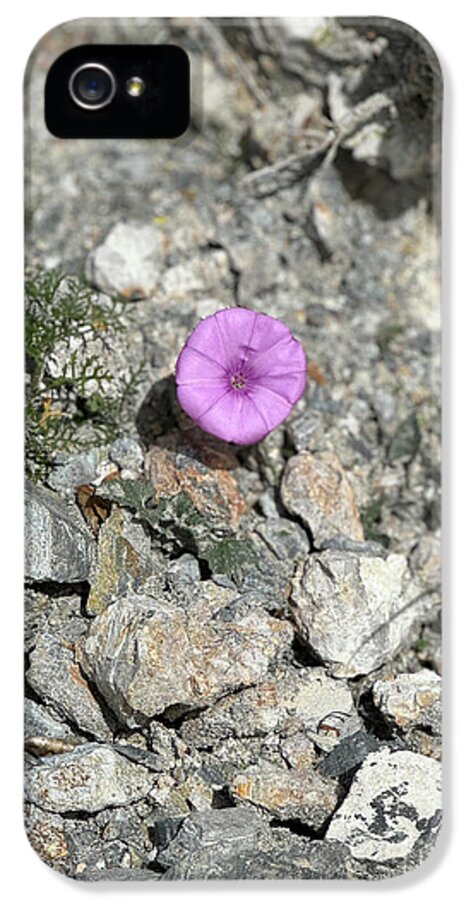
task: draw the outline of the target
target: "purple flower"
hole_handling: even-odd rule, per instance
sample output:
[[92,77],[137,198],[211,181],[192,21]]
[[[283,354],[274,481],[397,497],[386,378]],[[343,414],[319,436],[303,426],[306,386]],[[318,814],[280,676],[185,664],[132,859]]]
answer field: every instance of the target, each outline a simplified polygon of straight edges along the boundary
[[270,316],[244,308],[228,308],[220,311],[199,323],[189,337],[179,355],[176,367],[177,395],[182,408],[206,431],[226,441],[247,445],[259,441],[280,424],[288,415],[305,390],[307,363],[303,347],[282,322]]

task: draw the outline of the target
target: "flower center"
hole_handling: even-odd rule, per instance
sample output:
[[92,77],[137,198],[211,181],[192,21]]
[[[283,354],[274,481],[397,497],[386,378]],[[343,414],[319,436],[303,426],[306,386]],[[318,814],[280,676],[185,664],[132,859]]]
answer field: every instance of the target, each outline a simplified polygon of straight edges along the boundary
[[240,372],[233,374],[230,379],[232,388],[236,390],[241,390],[245,388],[247,383],[246,377]]

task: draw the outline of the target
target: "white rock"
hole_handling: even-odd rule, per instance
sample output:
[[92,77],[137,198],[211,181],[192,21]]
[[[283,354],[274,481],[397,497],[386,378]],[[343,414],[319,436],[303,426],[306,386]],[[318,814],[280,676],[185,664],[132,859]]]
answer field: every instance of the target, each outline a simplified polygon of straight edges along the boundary
[[89,254],[86,264],[86,274],[88,279],[100,289],[111,295],[120,294],[128,300],[152,295],[159,283],[164,263],[165,250],[164,237],[155,225],[121,222],[112,227],[104,241]]
[[110,747],[93,744],[87,744],[71,752],[51,757],[30,771],[26,780],[26,796],[30,801],[51,812],[83,811],[94,812],[112,806],[123,806],[136,801],[147,795],[153,786],[156,777],[144,767],[131,762]]
[[341,677],[353,677],[371,672],[393,657],[407,637],[414,622],[421,615],[425,601],[415,595],[408,569],[406,557],[398,554],[390,554],[385,558],[367,553],[361,554],[344,551],[329,550],[319,555],[311,555],[303,565],[295,578],[291,600],[293,616],[300,635],[321,658],[334,675]]
[[326,840],[337,840],[346,843],[355,859],[381,862],[405,858],[413,851],[418,840],[432,840],[439,826],[441,802],[441,766],[436,760],[408,751],[392,752],[387,748],[369,755],[355,776],[346,799],[334,815],[326,835]]

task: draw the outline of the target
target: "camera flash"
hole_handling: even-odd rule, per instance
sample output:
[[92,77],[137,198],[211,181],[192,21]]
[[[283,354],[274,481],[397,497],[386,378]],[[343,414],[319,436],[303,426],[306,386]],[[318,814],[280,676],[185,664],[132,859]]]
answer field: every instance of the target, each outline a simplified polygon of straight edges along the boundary
[[128,79],[126,83],[126,90],[128,94],[132,97],[138,97],[142,95],[145,89],[145,83],[139,76],[135,76]]

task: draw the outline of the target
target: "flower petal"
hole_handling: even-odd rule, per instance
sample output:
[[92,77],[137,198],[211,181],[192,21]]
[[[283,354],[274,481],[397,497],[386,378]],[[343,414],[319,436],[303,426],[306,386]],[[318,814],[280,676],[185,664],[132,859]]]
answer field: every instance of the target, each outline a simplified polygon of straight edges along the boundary
[[217,312],[214,317],[224,351],[224,358],[232,365],[242,362],[247,359],[248,355],[253,349],[254,332],[257,326],[259,316],[255,311],[236,307],[222,310]]
[[255,443],[265,437],[269,430],[263,417],[248,395],[241,392],[229,391],[204,415],[200,418],[198,424],[205,430],[226,441],[246,445]]
[[299,341],[292,337],[288,332],[287,338],[283,339],[271,348],[255,355],[251,360],[250,368],[251,372],[257,380],[262,376],[266,375],[271,376],[282,375],[286,375],[291,372],[297,374],[302,373],[306,374],[307,368],[307,362],[305,353],[303,348]]
[[301,370],[296,372],[289,372],[281,374],[258,376],[256,380],[256,387],[264,387],[285,399],[293,406],[303,394],[306,388],[306,370]]
[[226,371],[217,358],[213,359],[209,357],[203,352],[187,343],[182,350],[179,356],[176,367],[176,376],[177,384],[186,383],[196,383],[210,379],[224,383],[227,379],[227,375]]
[[279,320],[263,313],[256,313],[257,318],[255,332],[251,343],[254,350],[258,354],[269,350],[284,340],[291,338],[291,333],[285,324]]
[[196,421],[199,422],[202,418],[230,389],[224,383],[214,387],[196,387],[193,385],[177,385],[177,395],[179,403],[187,414]]
[[258,384],[250,391],[250,397],[252,402],[265,422],[266,429],[266,433],[270,432],[280,424],[290,414],[292,407],[292,403],[282,395],[264,386]]
[[[186,343],[186,347],[191,348],[199,353],[201,358],[205,357],[210,360],[217,361],[222,368],[227,367],[229,361],[227,357],[227,348],[217,319],[218,313],[205,319],[198,324],[189,337]],[[227,312],[225,309],[219,312]]]

